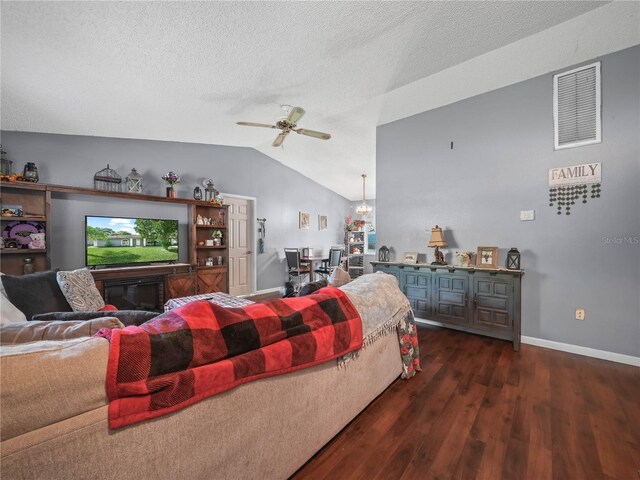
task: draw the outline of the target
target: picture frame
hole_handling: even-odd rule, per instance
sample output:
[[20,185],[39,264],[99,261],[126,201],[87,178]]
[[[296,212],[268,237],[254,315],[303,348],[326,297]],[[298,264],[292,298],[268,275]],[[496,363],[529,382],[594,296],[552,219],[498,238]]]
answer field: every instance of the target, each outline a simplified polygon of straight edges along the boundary
[[304,212],[300,211],[299,214],[299,229],[309,229],[310,227],[310,213],[308,212]]
[[405,264],[416,264],[418,259],[418,253],[416,252],[404,252],[403,257],[402,263]]
[[497,268],[498,256],[498,247],[488,246],[477,246],[476,263],[476,267],[481,268]]
[[318,215],[318,230],[322,231],[323,230],[327,230],[328,228],[328,219],[327,215]]
[[23,216],[23,212],[22,207],[21,205],[2,205],[1,212],[1,216],[6,217],[21,217]]

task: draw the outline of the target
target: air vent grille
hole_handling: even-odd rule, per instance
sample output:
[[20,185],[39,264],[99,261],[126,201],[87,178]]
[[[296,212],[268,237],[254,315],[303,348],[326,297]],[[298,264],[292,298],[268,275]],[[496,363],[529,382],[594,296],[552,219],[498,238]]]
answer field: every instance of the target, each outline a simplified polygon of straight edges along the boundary
[[601,109],[600,62],[555,75],[554,76],[554,113],[555,149],[567,148],[601,142]]

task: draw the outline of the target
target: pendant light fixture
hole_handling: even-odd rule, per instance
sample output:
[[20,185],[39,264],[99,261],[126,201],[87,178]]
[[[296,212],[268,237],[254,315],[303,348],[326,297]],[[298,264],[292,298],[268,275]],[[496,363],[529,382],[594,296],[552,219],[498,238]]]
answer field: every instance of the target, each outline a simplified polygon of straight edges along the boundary
[[361,204],[357,206],[356,211],[357,214],[362,216],[370,214],[372,211],[372,207],[366,204],[365,199],[365,188],[366,174],[362,174],[362,180],[363,184],[362,189],[363,189],[362,198],[362,202]]

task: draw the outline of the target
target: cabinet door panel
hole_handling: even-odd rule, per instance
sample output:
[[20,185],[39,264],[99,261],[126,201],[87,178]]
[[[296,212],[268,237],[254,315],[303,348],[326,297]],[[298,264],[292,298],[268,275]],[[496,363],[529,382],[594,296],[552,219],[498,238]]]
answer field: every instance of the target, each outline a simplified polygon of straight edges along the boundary
[[211,270],[199,270],[197,276],[197,293],[200,294],[218,292],[227,292],[227,273],[226,269],[213,269]]
[[166,290],[167,299],[177,298],[187,296],[194,295],[196,292],[196,277],[195,273],[191,272],[189,273],[180,273],[167,276]]
[[474,279],[474,298],[476,305],[474,320],[474,326],[486,329],[500,329],[511,330],[513,321],[513,297],[511,294],[513,287],[513,279],[504,277],[483,277]]
[[434,290],[435,320],[450,323],[465,325],[470,324],[469,317],[467,300],[468,298],[468,277],[466,272],[464,276],[460,275],[445,273],[439,273],[435,275]]
[[431,274],[427,272],[420,272],[404,271],[402,278],[403,291],[409,300],[415,315],[420,318],[429,318],[432,310],[431,305],[432,304],[430,290],[431,278]]

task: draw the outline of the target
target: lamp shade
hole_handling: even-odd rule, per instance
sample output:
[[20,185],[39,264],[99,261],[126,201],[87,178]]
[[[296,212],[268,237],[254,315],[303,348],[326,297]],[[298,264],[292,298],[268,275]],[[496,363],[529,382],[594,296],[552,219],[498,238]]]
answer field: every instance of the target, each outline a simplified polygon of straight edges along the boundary
[[443,236],[442,230],[437,224],[431,231],[431,237],[428,244],[429,247],[447,247],[447,244]]

